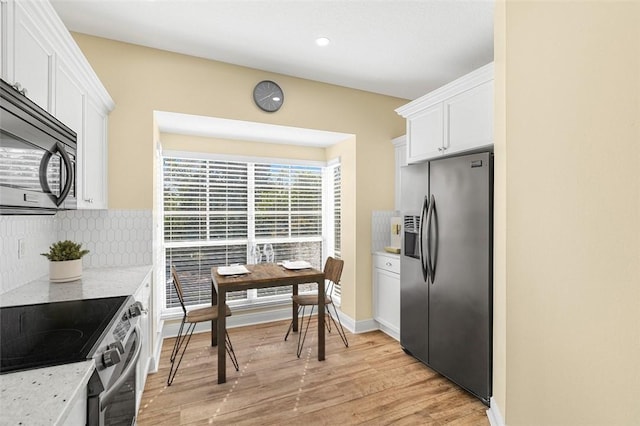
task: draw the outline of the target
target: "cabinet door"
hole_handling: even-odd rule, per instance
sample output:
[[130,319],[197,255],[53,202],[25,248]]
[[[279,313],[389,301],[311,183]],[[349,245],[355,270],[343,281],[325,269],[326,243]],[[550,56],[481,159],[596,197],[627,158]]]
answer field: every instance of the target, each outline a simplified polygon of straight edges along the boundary
[[398,339],[400,331],[400,281],[399,274],[394,273],[378,268],[374,268],[374,319],[383,326],[382,329],[393,337]]
[[443,104],[439,103],[427,108],[408,119],[407,124],[407,161],[409,164],[418,162],[440,156],[442,153],[444,131],[443,126]]
[[89,98],[86,104],[86,115],[84,139],[80,156],[80,162],[78,175],[82,182],[80,185],[80,196],[78,200],[78,208],[107,209],[107,183],[106,179],[107,155],[106,117],[97,105],[95,105]]
[[447,125],[447,129],[445,149],[447,154],[478,148],[493,143],[493,82],[492,80],[453,97],[445,102],[445,110]]
[[150,325],[151,311],[151,297],[151,284],[149,276],[134,296],[135,300],[142,303],[143,308],[147,311],[140,316],[139,325],[141,332],[141,350],[138,367],[136,373],[136,406],[138,410],[144,388],[149,368],[151,353],[150,343],[151,341],[151,329]]
[[78,81],[65,65],[59,62],[56,71],[55,98],[55,116],[64,124],[77,133],[78,146],[81,146],[83,141],[84,129],[85,92],[76,81]]
[[54,57],[54,51],[52,46],[22,6],[21,2],[15,2],[14,41],[13,48],[9,54],[9,68],[8,77],[11,83],[19,83],[27,92],[27,97],[46,110],[51,112],[52,104],[52,76]]

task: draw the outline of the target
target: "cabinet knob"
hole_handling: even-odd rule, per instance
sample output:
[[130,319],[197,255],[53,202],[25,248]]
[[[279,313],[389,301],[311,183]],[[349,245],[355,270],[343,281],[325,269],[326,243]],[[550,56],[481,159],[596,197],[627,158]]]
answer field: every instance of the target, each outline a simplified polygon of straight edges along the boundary
[[391,262],[386,262],[385,265],[388,266],[392,266]]
[[91,198],[87,199],[84,199],[85,202],[89,203],[93,203],[93,199]]
[[26,88],[23,88],[19,82],[16,82],[12,87],[17,91],[24,96],[27,96],[27,92]]

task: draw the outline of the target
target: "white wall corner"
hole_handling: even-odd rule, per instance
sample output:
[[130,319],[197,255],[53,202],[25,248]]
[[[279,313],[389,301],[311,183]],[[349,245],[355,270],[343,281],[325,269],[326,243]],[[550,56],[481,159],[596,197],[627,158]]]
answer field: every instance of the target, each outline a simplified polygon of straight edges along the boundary
[[390,326],[386,324],[376,320],[376,324],[379,330],[383,332],[399,342],[400,340],[400,335],[399,330],[392,326]]
[[486,412],[491,426],[506,426],[504,420],[497,403],[495,399],[492,396],[490,399],[490,408]]

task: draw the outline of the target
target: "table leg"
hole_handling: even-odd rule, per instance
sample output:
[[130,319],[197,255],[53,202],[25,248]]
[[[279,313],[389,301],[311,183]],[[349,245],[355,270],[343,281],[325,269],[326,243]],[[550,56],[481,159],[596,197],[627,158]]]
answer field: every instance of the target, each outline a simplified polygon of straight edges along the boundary
[[318,326],[318,360],[320,361],[325,360],[325,292],[324,279],[318,282],[318,313],[317,317],[318,321],[317,328]]
[[226,362],[225,345],[226,318],[225,305],[226,293],[224,289],[221,288],[218,290],[217,305],[218,318],[217,323],[217,336],[221,337],[218,345],[218,384],[226,383]]
[[211,323],[211,346],[213,347],[217,346],[217,322],[216,320],[212,320]]
[[[298,330],[298,304],[294,302],[292,302],[292,323],[293,325],[292,330],[295,332],[299,331]],[[298,295],[298,284],[294,284],[293,287],[292,291],[294,296]]]
[[[211,324],[211,346],[214,347],[217,345],[217,321],[212,319]],[[213,306],[217,305],[217,293],[215,289],[215,284],[212,279],[212,284],[211,305]]]

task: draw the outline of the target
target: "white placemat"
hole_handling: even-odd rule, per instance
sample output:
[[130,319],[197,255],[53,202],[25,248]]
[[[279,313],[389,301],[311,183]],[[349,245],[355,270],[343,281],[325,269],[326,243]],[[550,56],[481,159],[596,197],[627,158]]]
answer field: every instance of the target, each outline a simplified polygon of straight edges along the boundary
[[247,274],[251,272],[243,265],[232,265],[230,266],[223,266],[218,268],[217,273],[222,276],[237,275]]
[[297,261],[284,261],[282,262],[282,266],[287,269],[295,270],[300,269],[307,269],[312,268],[312,266],[309,262],[301,260]]

